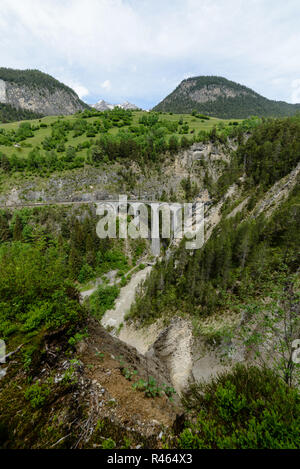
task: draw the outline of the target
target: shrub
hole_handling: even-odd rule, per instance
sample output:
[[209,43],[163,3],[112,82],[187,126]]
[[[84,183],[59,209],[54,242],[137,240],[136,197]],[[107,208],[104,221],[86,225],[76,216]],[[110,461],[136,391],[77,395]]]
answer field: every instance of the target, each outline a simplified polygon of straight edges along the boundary
[[100,285],[95,293],[92,294],[89,301],[90,303],[90,309],[92,314],[98,318],[101,319],[107,310],[114,308],[115,301],[119,294],[119,288],[116,286],[106,286]]
[[110,438],[109,438],[103,442],[102,445],[102,449],[112,449],[116,448],[116,444],[114,440]]
[[83,283],[91,279],[95,276],[94,271],[90,265],[86,264],[84,264],[81,269],[78,276],[78,281],[81,283]]
[[50,394],[50,388],[45,384],[41,385],[38,383],[36,383],[32,385],[25,391],[25,399],[29,401],[33,409],[36,409],[42,407],[45,403],[46,400]]
[[184,404],[194,418],[186,424],[186,428],[180,434],[177,441],[178,448],[189,449],[215,448],[222,449],[291,449],[300,448],[300,397],[298,392],[287,387],[284,382],[278,379],[271,370],[266,369],[262,370],[255,367],[246,367],[239,364],[232,372],[222,374],[210,383],[193,385],[184,398]]

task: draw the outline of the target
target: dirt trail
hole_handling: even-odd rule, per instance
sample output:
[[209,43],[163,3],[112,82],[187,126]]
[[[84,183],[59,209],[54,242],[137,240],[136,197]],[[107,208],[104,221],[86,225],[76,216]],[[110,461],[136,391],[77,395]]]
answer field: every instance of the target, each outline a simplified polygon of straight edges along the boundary
[[101,324],[105,327],[112,327],[116,329],[124,322],[125,316],[129,311],[135,299],[135,295],[138,287],[146,278],[149,273],[151,272],[152,266],[148,266],[143,270],[140,271],[135,274],[127,285],[121,289],[119,297],[116,302],[115,308],[106,312],[102,319]]
[[[97,278],[95,282],[93,287],[87,290],[81,292],[81,300],[83,301],[87,298],[91,296],[97,289],[98,287],[104,283],[102,278]],[[113,285],[118,284],[121,282],[121,278],[116,279],[117,274],[119,270],[113,270],[103,275],[108,281],[108,285]],[[148,263],[147,262],[145,257],[141,259],[140,259],[137,265],[131,269],[125,274],[125,278],[127,278],[132,272],[136,270],[138,266],[144,262]]]
[[[102,278],[97,278],[95,282],[93,287],[80,293],[82,302],[83,301],[89,297],[96,291],[98,287],[104,283]],[[113,270],[104,275],[104,277],[106,277],[108,281],[108,285],[113,285],[115,282],[115,278],[117,274],[118,271],[117,270]]]
[[[153,266],[150,265],[144,269],[133,274],[129,283],[121,289],[120,294],[113,309],[106,312],[101,322],[104,327],[112,328],[111,335],[116,336],[122,341],[131,346],[135,347],[140,353],[145,354],[156,340],[163,326],[159,322],[146,328],[140,329],[136,329],[133,324],[125,323],[125,317],[135,300],[135,296],[138,288],[150,273]],[[92,295],[97,289],[99,285],[103,283],[101,279],[97,279],[96,283],[92,288],[81,293],[81,299],[83,301]],[[116,271],[113,271],[106,275],[109,276],[109,285],[118,284],[120,279],[115,280]],[[136,268],[136,266],[125,275],[127,276],[133,272]],[[141,263],[146,260],[142,258],[139,263]]]

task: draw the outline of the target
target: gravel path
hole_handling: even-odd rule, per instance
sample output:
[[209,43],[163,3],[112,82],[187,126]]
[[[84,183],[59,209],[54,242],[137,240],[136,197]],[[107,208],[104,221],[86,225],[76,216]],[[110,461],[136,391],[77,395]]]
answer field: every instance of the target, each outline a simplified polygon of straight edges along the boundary
[[117,328],[123,323],[125,316],[129,311],[135,299],[135,295],[138,287],[146,278],[150,272],[153,266],[148,266],[143,270],[139,271],[135,274],[127,285],[121,289],[120,295],[116,301],[115,308],[106,312],[102,319],[101,324],[105,327],[112,327]]

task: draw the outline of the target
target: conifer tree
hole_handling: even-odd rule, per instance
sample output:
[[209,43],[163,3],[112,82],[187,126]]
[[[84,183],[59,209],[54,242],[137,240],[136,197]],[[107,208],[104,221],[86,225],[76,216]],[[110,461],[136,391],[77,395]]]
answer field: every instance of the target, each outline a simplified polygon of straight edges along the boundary
[[0,215],[0,243],[5,242],[6,242],[10,239],[11,235],[7,218],[3,215]]
[[16,241],[22,241],[23,239],[23,233],[22,235],[23,228],[22,221],[19,215],[16,216],[14,227],[13,230],[13,240]]

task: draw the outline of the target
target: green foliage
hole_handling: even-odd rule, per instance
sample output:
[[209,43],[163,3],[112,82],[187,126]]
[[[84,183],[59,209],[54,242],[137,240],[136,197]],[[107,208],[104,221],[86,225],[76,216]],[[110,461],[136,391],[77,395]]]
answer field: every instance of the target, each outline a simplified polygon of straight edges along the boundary
[[62,380],[63,385],[67,386],[71,386],[75,385],[78,381],[77,377],[75,374],[76,368],[74,367],[78,366],[78,362],[76,359],[70,361],[70,365],[63,375]]
[[[68,117],[55,119],[48,124],[41,120],[37,123],[23,122],[17,127],[6,126],[0,129],[0,170],[6,174],[12,174],[16,172],[25,172],[37,174],[43,177],[55,171],[80,168],[87,164],[94,166],[109,164],[116,162],[133,161],[143,167],[161,161],[163,155],[173,154],[182,148],[186,148],[194,141],[208,139],[208,134],[205,129],[197,136],[186,122],[179,126],[179,121],[169,116],[162,116],[155,113],[143,113],[136,126],[132,121],[138,119],[139,113],[135,113],[134,118],[132,112],[116,108],[111,111],[100,112],[93,110],[87,110],[78,114],[72,118]],[[228,136],[238,132],[239,126],[235,128],[225,125],[217,136],[225,141]],[[134,186],[135,182],[131,177],[130,187]]]
[[26,389],[25,394],[25,399],[29,401],[30,401],[31,406],[33,409],[37,409],[44,406],[45,403],[47,399],[51,392],[50,387],[46,384],[41,384],[41,385],[37,382]]
[[95,293],[92,294],[89,300],[89,305],[91,314],[92,314],[99,319],[101,319],[107,310],[114,308],[115,301],[119,294],[119,286],[106,286],[100,285]]
[[133,384],[133,389],[144,392],[146,397],[151,398],[160,397],[162,392],[162,388],[158,385],[156,381],[153,377],[149,377],[148,381],[146,381],[142,379],[138,380],[137,382]]
[[[241,342],[255,353],[255,358],[259,364],[271,366],[275,373],[284,380],[287,385],[297,387],[300,383],[300,365],[293,360],[293,342],[299,339],[300,325],[300,303],[299,280],[299,273],[292,275],[287,275],[284,270],[278,278],[278,283],[274,285],[268,296],[268,303],[256,298],[251,303],[242,306],[243,315],[247,319],[240,329],[239,334]],[[272,346],[270,349],[270,342]]]
[[122,369],[121,371],[123,375],[127,380],[131,381],[133,377],[134,377],[138,374],[137,370],[133,370],[130,368],[125,368],[127,367],[123,368]]
[[105,356],[105,354],[100,352],[96,352],[96,356],[98,357],[100,361],[104,361],[103,360]]
[[106,449],[109,450],[114,449],[116,448],[116,444],[114,440],[110,438],[106,439],[102,444],[102,449]]
[[177,394],[176,393],[176,391],[173,387],[166,384],[163,384],[162,387],[163,391],[165,394],[169,399],[171,402],[173,399],[173,395]]
[[298,116],[294,118],[270,120],[264,121],[261,125],[255,128],[253,133],[247,141],[239,147],[237,154],[239,161],[244,167],[245,172],[248,177],[248,185],[251,186],[261,185],[264,189],[268,188],[278,180],[288,174],[296,165],[299,161],[300,155],[300,118]]
[[[0,123],[5,123],[24,120],[38,119],[38,118],[42,117],[42,115],[38,113],[23,109],[19,108],[14,108],[12,105],[0,103]],[[1,142],[1,134],[0,136],[0,144]]]
[[217,403],[217,407],[221,418],[225,421],[229,421],[232,419],[233,415],[238,413],[242,411],[246,406],[246,400],[245,396],[237,395],[236,386],[229,381],[224,384],[224,386],[220,386],[216,389],[215,396]]
[[97,255],[98,272],[106,272],[109,270],[118,270],[125,273],[129,267],[128,262],[125,255],[118,249],[113,249],[107,251],[103,253],[102,252]]
[[229,449],[295,449],[300,447],[300,400],[298,392],[289,388],[268,369],[261,370],[254,367],[246,367],[239,365],[232,372],[223,374],[208,384],[199,384],[192,386],[189,392],[184,399],[184,403],[193,418],[191,422],[186,422],[186,427],[179,436],[176,446],[183,449],[202,449],[206,448]]
[[83,312],[78,302],[78,295],[75,289],[68,279],[64,258],[60,256],[55,247],[49,247],[46,251],[43,242],[38,243],[34,246],[18,242],[10,245],[3,245],[0,249],[0,268],[1,272],[0,283],[0,293],[1,297],[0,308],[0,335],[5,338],[17,330],[22,333],[37,331],[43,327],[47,329],[57,329],[75,324],[81,320]]
[[[12,337],[18,333],[25,334],[35,334],[44,329],[62,328],[77,324],[84,313],[79,304],[79,294],[74,286],[74,280],[85,282],[112,270],[118,270],[121,276],[130,268],[128,261],[120,248],[116,249],[116,244],[109,240],[100,240],[96,233],[97,216],[87,207],[82,210],[85,215],[82,222],[70,211],[54,207],[26,208],[12,212],[6,210],[0,211],[0,267],[1,271],[0,286],[1,297],[0,304],[0,337]],[[118,287],[102,287],[91,297],[91,310],[97,315],[102,314],[108,308],[112,307],[119,291]],[[57,233],[57,226],[61,227],[59,237]],[[82,213],[80,208],[77,213]]]
[[120,370],[123,376],[129,381],[131,381],[133,377],[137,376],[138,375],[138,371],[133,369],[130,367],[126,367],[125,364],[123,357],[124,356],[120,356],[118,359],[120,364]]
[[199,188],[195,182],[192,182],[190,177],[189,177],[181,180],[181,186],[185,194],[185,200],[187,201],[191,201],[195,198],[199,191]]
[[89,336],[88,335],[86,332],[78,332],[68,340],[68,344],[73,347],[74,347],[85,338]]
[[38,70],[19,70],[7,68],[0,68],[0,78],[2,80],[20,85],[24,85],[30,88],[45,88],[52,93],[58,89],[67,91],[71,94],[77,96],[73,90],[57,80],[53,78],[53,77]]
[[[171,401],[173,396],[176,392],[174,388],[168,385],[164,384],[160,387],[157,382],[154,378],[150,376],[147,381],[140,379],[132,385],[133,389],[140,391],[144,393],[146,397],[151,398],[160,397],[164,393]],[[130,374],[130,380],[137,374]]]
[[78,276],[78,280],[80,283],[84,283],[94,277],[94,271],[92,267],[88,264],[84,264],[81,268],[81,269]]

